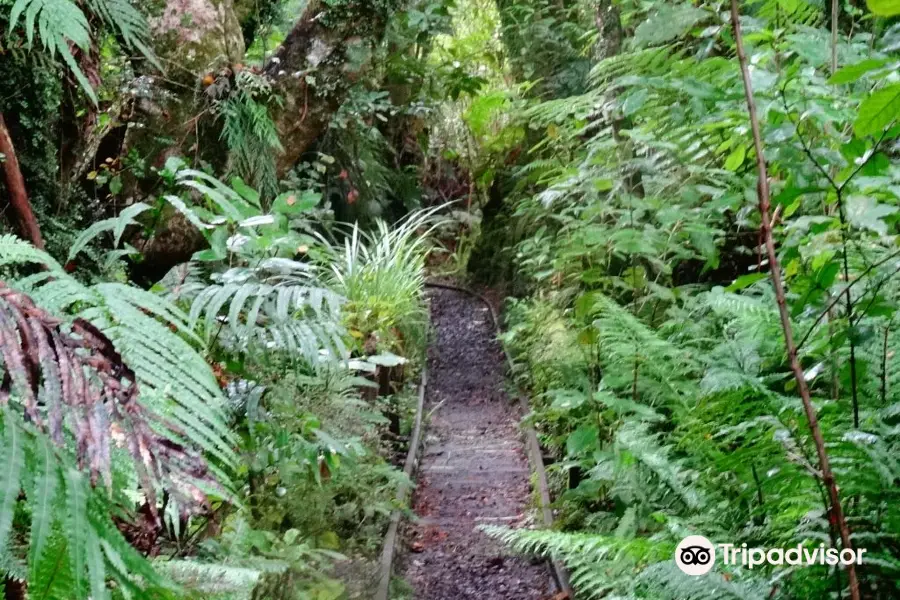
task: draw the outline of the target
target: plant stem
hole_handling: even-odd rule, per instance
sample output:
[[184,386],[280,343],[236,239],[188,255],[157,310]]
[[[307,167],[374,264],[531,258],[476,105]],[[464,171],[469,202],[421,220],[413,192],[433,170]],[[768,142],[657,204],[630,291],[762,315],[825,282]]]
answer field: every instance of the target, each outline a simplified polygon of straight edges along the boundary
[[889,336],[891,327],[893,322],[893,317],[884,328],[883,343],[881,361],[880,386],[880,397],[882,406],[886,406],[887,386],[887,367],[889,343]]
[[837,65],[838,61],[837,56],[838,27],[839,7],[839,0],[832,0],[831,7],[831,74],[833,75],[837,70]]
[[[763,147],[762,138],[742,36],[737,0],[731,0],[731,18],[753,138],[759,174],[757,189],[761,222],[761,231],[770,265],[770,274],[777,301],[787,352],[817,453],[822,479],[830,497],[832,518],[839,531],[843,549],[852,549],[850,533],[841,505],[838,489],[831,467],[824,440],[811,399],[810,392],[799,359],[793,335],[789,312],[786,305],[786,298],[771,228],[770,215],[770,195],[767,168]],[[859,600],[860,596],[855,566],[847,565],[850,595],[852,600]]]

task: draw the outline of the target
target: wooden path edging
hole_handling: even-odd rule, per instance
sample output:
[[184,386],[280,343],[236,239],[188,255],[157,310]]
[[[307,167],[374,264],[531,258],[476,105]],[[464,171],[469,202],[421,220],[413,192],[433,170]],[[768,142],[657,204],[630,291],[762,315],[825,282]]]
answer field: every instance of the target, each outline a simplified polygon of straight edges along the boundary
[[[385,538],[379,566],[379,584],[373,600],[388,600],[393,562],[398,535],[399,526],[402,516],[402,511],[396,507],[392,512],[388,530]],[[427,383],[427,360],[423,368],[419,388],[416,415],[407,455],[404,466],[404,473],[410,481],[415,471],[417,452],[421,439],[423,419],[425,391]],[[399,505],[405,504],[409,494],[411,486],[402,481],[398,486],[396,500]]]

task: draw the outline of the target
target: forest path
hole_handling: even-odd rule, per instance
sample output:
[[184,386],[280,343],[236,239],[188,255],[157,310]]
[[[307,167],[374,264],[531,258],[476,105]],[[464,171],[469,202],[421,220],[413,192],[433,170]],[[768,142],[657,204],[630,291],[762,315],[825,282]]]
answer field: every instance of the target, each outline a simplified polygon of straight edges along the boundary
[[446,289],[431,289],[431,317],[437,335],[429,351],[426,411],[432,411],[412,505],[417,518],[406,528],[407,551],[400,563],[400,573],[413,588],[415,600],[524,600],[548,598],[552,592],[550,575],[546,565],[511,555],[476,528],[483,523],[515,526],[528,519],[528,506],[531,493],[529,465],[518,423],[519,416],[504,390],[504,355],[495,334],[490,312],[482,302],[468,294]]

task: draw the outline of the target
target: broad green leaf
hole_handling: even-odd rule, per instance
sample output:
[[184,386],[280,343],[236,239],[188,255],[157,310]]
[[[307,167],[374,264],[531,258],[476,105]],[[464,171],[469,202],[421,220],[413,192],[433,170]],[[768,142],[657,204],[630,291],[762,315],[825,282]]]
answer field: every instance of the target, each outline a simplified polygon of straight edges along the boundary
[[841,68],[828,79],[829,84],[843,84],[852,83],[858,80],[866,73],[879,68],[885,65],[887,61],[883,59],[867,59],[858,63]]
[[630,116],[637,112],[645,103],[649,95],[647,88],[641,88],[636,91],[628,95],[623,104],[622,111],[625,116]]
[[725,168],[728,170],[733,172],[738,170],[743,163],[746,157],[746,145],[741,145],[736,148],[730,153],[725,162]]
[[816,193],[823,191],[821,188],[813,187],[798,188],[796,187],[786,187],[773,198],[774,205],[789,205],[796,199],[805,194]]
[[877,15],[885,17],[891,17],[900,14],[900,0],[866,0],[867,6],[871,12]]
[[321,199],[321,195],[315,192],[309,191],[305,191],[301,193],[290,192],[282,194],[276,198],[272,208],[273,212],[288,215],[296,215],[310,210],[316,206]]
[[582,406],[587,399],[582,391],[568,390],[551,390],[546,394],[553,398],[551,408],[562,411],[574,410]]
[[831,287],[836,279],[840,269],[840,264],[835,261],[827,264],[816,274],[816,282],[819,287],[823,289],[827,289]]
[[402,365],[408,362],[406,358],[390,353],[386,353],[384,354],[374,355],[366,358],[367,361],[378,366],[389,367],[394,367]]
[[583,454],[597,448],[599,441],[599,434],[596,426],[582,426],[577,429],[568,436],[566,444],[567,452],[570,456],[575,456]]
[[883,129],[895,121],[900,114],[900,83],[896,83],[873,93],[861,104],[858,116],[854,124],[854,132],[860,137],[882,133]]
[[745,275],[739,277],[729,286],[725,289],[729,292],[735,292],[743,289],[767,277],[766,273],[755,273],[751,274]]
[[245,200],[257,208],[261,208],[260,201],[260,195],[257,191],[250,187],[239,177],[234,177],[231,181],[232,188]]
[[887,235],[888,227],[883,218],[898,212],[898,207],[884,204],[878,203],[872,198],[867,196],[852,196],[847,200],[846,207],[847,220],[851,224],[857,227],[870,230],[882,235]]

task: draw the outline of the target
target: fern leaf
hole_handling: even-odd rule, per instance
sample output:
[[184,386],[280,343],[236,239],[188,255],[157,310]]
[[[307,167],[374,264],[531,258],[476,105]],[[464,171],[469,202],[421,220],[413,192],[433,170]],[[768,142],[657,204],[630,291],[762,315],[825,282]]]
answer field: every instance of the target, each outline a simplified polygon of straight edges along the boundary
[[24,465],[24,435],[11,419],[7,408],[4,408],[4,427],[2,433],[3,444],[2,455],[3,467],[0,471],[0,551],[6,544],[11,530],[15,503],[19,494],[20,486],[20,474]]
[[6,234],[0,236],[0,266],[10,265],[31,264],[38,264],[47,266],[53,271],[63,272],[61,265],[47,253],[36,248],[28,242],[22,240],[14,235]]
[[86,578],[87,560],[87,541],[89,530],[86,517],[87,509],[87,482],[81,473],[73,468],[67,468],[64,473],[66,483],[67,503],[66,526],[68,541],[67,546],[74,582],[74,595],[80,600],[88,599],[86,592],[88,585]]
[[30,533],[30,546],[29,557],[31,564],[31,572],[35,573],[37,565],[43,558],[53,527],[55,503],[58,484],[58,465],[53,451],[49,443],[44,440],[37,440],[35,447],[35,469],[33,490],[29,497],[32,504],[31,509],[32,515]]
[[114,247],[118,247],[121,237],[128,226],[137,224],[134,218],[152,207],[142,202],[138,202],[129,206],[120,213],[118,217],[102,220],[94,223],[80,234],[73,243],[69,251],[68,260],[71,260],[93,240],[103,232],[112,231],[114,238]]

